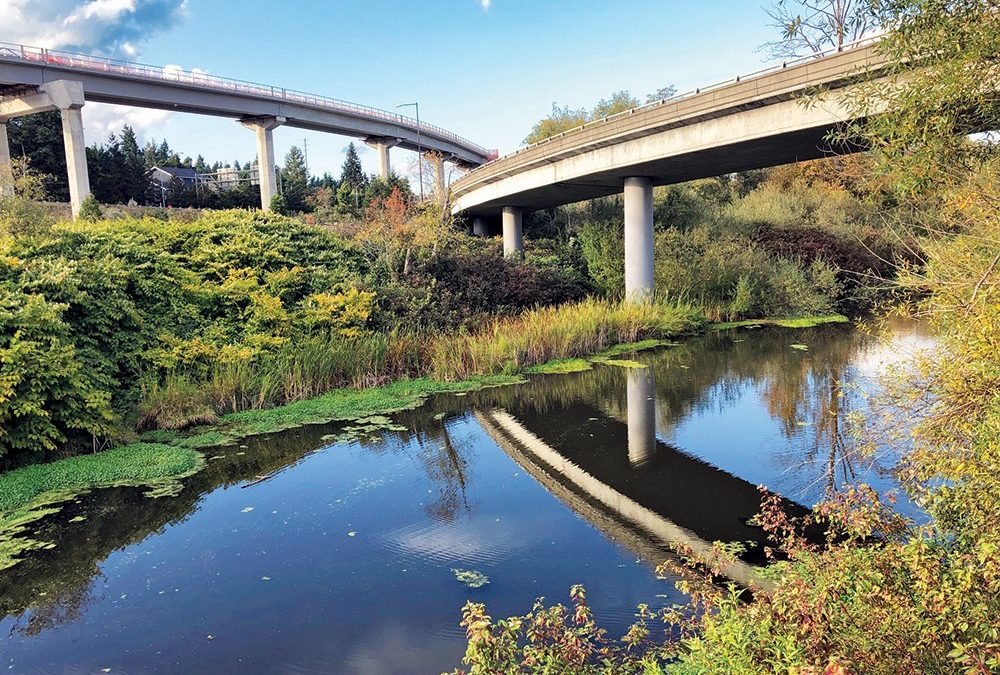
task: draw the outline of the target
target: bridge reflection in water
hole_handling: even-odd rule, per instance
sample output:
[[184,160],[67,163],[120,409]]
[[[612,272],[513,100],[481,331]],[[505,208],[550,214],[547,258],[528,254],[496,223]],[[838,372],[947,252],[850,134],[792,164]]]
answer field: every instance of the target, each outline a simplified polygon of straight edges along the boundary
[[[760,494],[754,485],[656,439],[655,371],[648,368],[629,368],[625,376],[626,409],[623,420],[612,402],[600,406],[609,414],[583,401],[563,402],[562,409],[541,411],[529,405],[511,409],[493,409],[475,413],[479,422],[493,440],[543,486],[602,531],[650,563],[676,557],[675,545],[686,547],[697,555],[710,556],[714,542],[745,542],[748,550],[738,559],[722,567],[723,574],[742,585],[766,588],[770,585],[761,578],[759,566],[764,563],[763,545],[768,542],[764,530],[747,522],[759,511]],[[807,510],[792,502],[785,503],[798,516]]]

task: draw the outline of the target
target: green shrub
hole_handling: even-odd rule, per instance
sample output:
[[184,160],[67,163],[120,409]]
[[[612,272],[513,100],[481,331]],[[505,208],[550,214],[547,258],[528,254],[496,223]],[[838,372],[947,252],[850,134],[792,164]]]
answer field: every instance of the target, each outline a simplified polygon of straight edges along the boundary
[[716,227],[700,226],[684,232],[672,229],[657,233],[655,239],[654,283],[657,292],[670,297],[681,297],[702,307],[712,321],[730,321],[751,318],[800,316],[832,313],[839,291],[833,268],[820,261],[804,268],[797,260],[771,255],[743,236],[723,233]]
[[290,212],[290,208],[283,195],[279,193],[272,196],[269,205],[269,212],[279,215],[288,215]]
[[[215,212],[190,222],[129,219],[57,225],[41,236],[16,236],[4,242],[0,265],[0,292],[5,299],[5,342],[2,346],[7,372],[4,403],[12,415],[19,405],[46,412],[30,427],[1,424],[0,449],[9,450],[50,449],[89,434],[118,436],[112,422],[127,424],[144,393],[139,382],[145,382],[148,399],[138,415],[143,424],[182,426],[212,415],[201,400],[185,401],[181,384],[201,382],[220,364],[277,354],[294,335],[355,329],[366,321],[354,306],[326,307],[324,328],[309,311],[320,298],[355,293],[358,273],[363,271],[358,254],[346,242],[325,231],[274,215],[243,211]],[[78,390],[89,406],[61,415],[50,412],[51,405],[72,406]],[[47,307],[47,320],[37,320],[25,307],[36,313]],[[45,364],[34,374],[27,364],[37,360]],[[61,388],[67,401],[56,401]]]
[[0,286],[0,461],[13,452],[52,451],[68,441],[85,441],[87,436],[101,436],[110,432],[114,418],[110,404],[110,394],[100,376],[85,366],[73,344],[70,327],[63,317],[67,306],[51,302],[39,295],[30,295]]
[[84,199],[77,217],[82,221],[97,222],[103,217],[101,206],[93,194],[88,194]]

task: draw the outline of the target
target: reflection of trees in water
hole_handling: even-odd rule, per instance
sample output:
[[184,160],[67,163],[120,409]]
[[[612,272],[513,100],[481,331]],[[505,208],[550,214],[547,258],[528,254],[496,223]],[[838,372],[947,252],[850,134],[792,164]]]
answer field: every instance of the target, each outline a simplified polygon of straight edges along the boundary
[[[437,489],[437,496],[425,505],[425,511],[434,519],[445,522],[452,522],[460,510],[469,510],[469,503],[467,498],[468,470],[471,455],[473,451],[471,444],[464,442],[454,442],[446,421],[442,419],[427,423],[423,427],[413,426],[412,437],[418,448],[416,458],[422,466],[427,476]],[[425,421],[429,418],[425,415],[417,415],[419,421]]]
[[852,389],[853,374],[849,362],[858,349],[857,340],[833,342],[822,349],[812,350],[808,359],[791,360],[764,387],[763,398],[772,416],[780,421],[786,437],[798,437],[804,441],[796,446],[801,450],[800,456],[786,455],[784,459],[788,470],[800,470],[809,467],[820,472],[814,480],[814,485],[822,485],[826,496],[832,495],[838,488],[837,469],[841,471],[841,484],[855,481],[857,475],[854,449],[845,437],[848,431],[851,410],[856,404]]
[[[655,368],[657,430],[663,438],[670,436],[676,423],[702,412],[722,413],[750,391],[758,391],[770,415],[779,422],[784,436],[793,441],[792,452],[780,457],[789,471],[796,471],[805,478],[805,484],[822,485],[831,490],[856,477],[857,469],[850,439],[849,421],[861,395],[856,391],[856,374],[850,365],[854,357],[876,339],[848,326],[832,325],[793,332],[776,328],[715,332],[654,353],[640,354],[637,359]],[[565,376],[536,378],[522,388],[480,393],[475,405],[512,408],[527,407],[542,413],[554,413],[578,400],[592,403],[613,419],[627,419],[626,373],[620,368],[598,367],[593,370]],[[790,343],[806,342],[808,351],[792,349]],[[815,477],[803,476],[806,471],[817,471]]]
[[[197,511],[202,497],[218,488],[267,478],[296,464],[312,451],[327,444],[321,438],[334,429],[327,425],[290,430],[273,436],[248,439],[246,448],[233,447],[210,449],[207,455],[219,457],[208,461],[205,470],[184,481],[185,488],[175,497],[150,499],[139,488],[116,488],[99,490],[67,504],[61,512],[40,521],[33,527],[34,536],[56,544],[56,548],[35,552],[0,576],[0,617],[16,617],[10,632],[31,637],[51,628],[72,623],[83,616],[96,595],[94,591],[101,576],[101,563],[117,550],[136,544],[165,527],[180,523]],[[405,415],[414,432],[391,433],[379,441],[363,442],[367,450],[376,453],[413,453],[435,485],[439,496],[425,507],[432,517],[451,521],[460,509],[469,507],[466,495],[471,446],[453,441],[444,421],[418,411]]]

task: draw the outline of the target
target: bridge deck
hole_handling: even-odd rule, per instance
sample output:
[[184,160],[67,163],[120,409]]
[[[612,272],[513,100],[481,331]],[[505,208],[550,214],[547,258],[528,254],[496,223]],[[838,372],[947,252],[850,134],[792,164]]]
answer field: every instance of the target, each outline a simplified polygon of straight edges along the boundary
[[466,165],[479,165],[486,161],[489,153],[486,149],[445,129],[399,114],[332,98],[283,88],[192,72],[6,43],[0,43],[0,86],[36,86],[59,79],[82,80],[87,100],[100,102],[236,118],[274,116],[286,117],[288,126],[360,137],[378,136],[401,139],[400,146],[412,150],[433,150]]
[[[621,192],[623,179],[628,176],[649,176],[655,184],[669,184],[731,172],[821,157],[827,150],[823,137],[832,129],[827,116],[814,126],[791,118],[805,117],[805,108],[796,101],[807,91],[818,88],[839,89],[878,70],[885,63],[871,43],[779,68],[758,75],[647,105],[587,124],[532,145],[473,170],[451,185],[457,209],[487,216],[505,205],[532,208],[542,208]],[[749,127],[737,138],[728,138],[719,125],[750,112],[781,106],[782,112],[769,118],[744,116]],[[660,141],[659,155],[653,139]]]

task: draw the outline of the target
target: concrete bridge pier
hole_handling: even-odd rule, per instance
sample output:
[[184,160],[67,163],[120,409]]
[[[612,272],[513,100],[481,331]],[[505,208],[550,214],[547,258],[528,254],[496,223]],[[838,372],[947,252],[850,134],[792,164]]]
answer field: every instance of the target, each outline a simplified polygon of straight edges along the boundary
[[383,137],[370,137],[365,140],[366,144],[375,149],[378,155],[379,163],[379,171],[378,176],[383,180],[388,179],[391,172],[390,155],[390,149],[400,143],[402,139]]
[[624,224],[625,294],[626,300],[633,302],[649,302],[653,295],[653,203],[651,178],[645,177],[627,177],[624,182]]
[[433,165],[434,177],[434,193],[440,204],[444,205],[447,197],[447,191],[444,154],[435,152],[428,152],[423,156]]
[[5,122],[0,122],[0,197],[13,195],[14,191],[13,175],[7,131],[7,126]]
[[512,256],[523,257],[522,209],[518,207],[504,206],[502,212],[503,248],[505,256]]
[[74,217],[79,215],[84,200],[90,193],[89,177],[86,154],[86,146],[82,118],[82,112],[80,107],[61,108],[62,127],[66,158],[70,196],[71,208]]
[[654,374],[651,368],[627,368],[627,381],[626,386],[628,455],[631,466],[638,466],[648,463],[653,458],[656,448]]
[[484,218],[477,216],[473,218],[472,228],[474,237],[486,237],[488,233],[486,222]]
[[[86,159],[86,147],[82,119],[82,108],[85,102],[82,82],[71,80],[55,80],[11,97],[0,99],[0,122],[3,139],[0,151],[0,164],[6,165],[2,171],[5,176],[10,173],[9,143],[6,134],[6,122],[13,118],[58,109],[61,115],[64,146],[72,212],[74,217],[79,214],[83,201],[90,193],[89,177]],[[10,178],[3,178],[0,182],[4,182],[3,190],[5,194],[11,193],[13,188]]]
[[241,119],[240,123],[245,127],[255,132],[257,144],[257,161],[262,210],[269,212],[272,198],[277,194],[277,178],[275,169],[276,161],[273,142],[273,130],[286,122],[286,118],[279,116]]

